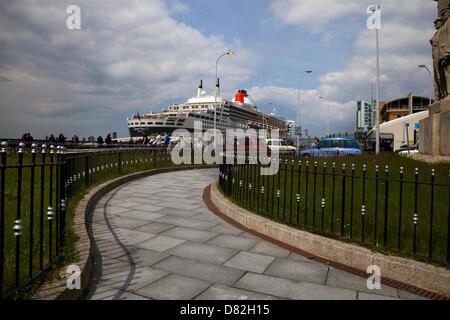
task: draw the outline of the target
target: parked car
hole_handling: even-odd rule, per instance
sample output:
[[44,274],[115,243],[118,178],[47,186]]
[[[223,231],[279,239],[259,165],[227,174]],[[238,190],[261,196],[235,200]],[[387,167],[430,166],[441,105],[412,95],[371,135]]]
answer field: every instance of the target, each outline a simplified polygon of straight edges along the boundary
[[[412,146],[408,148],[408,145],[406,144],[402,144],[399,149],[395,151],[395,153],[402,154],[407,154],[409,150],[409,153],[418,153],[418,149],[419,149],[418,143],[417,143]],[[414,151],[416,152],[411,152]]]
[[415,144],[409,148],[405,145],[406,146],[400,146],[402,147],[394,152],[397,153],[401,155],[411,154],[415,154],[419,153],[419,146],[417,142],[416,144]]
[[338,156],[355,155],[360,155],[362,152],[360,148],[355,140],[350,138],[327,138],[320,141],[317,147],[304,149],[299,152],[299,156],[324,157]]
[[280,139],[266,139],[266,142],[272,151],[278,151],[279,154],[286,154],[295,155],[297,149],[293,146],[289,146],[284,140]]

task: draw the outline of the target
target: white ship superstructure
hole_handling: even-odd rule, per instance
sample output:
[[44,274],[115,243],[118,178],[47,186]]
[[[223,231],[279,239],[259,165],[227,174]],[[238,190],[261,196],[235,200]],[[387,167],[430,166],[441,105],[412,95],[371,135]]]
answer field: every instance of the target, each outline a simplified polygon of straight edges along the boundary
[[235,129],[240,128],[245,130],[250,128],[261,129],[278,129],[281,137],[290,134],[293,122],[279,117],[274,113],[266,114],[257,108],[249,99],[246,90],[240,90],[231,101],[220,97],[220,87],[218,82],[216,85],[216,94],[217,98],[206,93],[203,89],[201,80],[198,90],[197,96],[191,98],[186,102],[182,104],[175,104],[160,112],[153,112],[141,115],[136,114],[127,120],[129,131],[131,137],[142,137],[144,134],[149,135],[166,132],[171,133],[177,129],[183,129],[194,132],[194,121],[201,121],[203,130],[214,129],[214,112],[215,106],[217,106],[216,119],[216,126],[218,130]]

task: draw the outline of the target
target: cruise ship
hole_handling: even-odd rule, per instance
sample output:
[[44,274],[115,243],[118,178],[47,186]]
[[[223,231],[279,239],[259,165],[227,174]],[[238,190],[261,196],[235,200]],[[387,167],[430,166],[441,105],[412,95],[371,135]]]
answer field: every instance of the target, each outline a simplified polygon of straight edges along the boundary
[[170,134],[177,129],[185,129],[191,132],[194,132],[194,121],[201,121],[203,131],[214,128],[214,107],[217,106],[216,117],[216,128],[223,132],[227,129],[242,129],[246,130],[250,128],[271,130],[269,129],[278,129],[280,137],[284,138],[291,134],[291,129],[296,122],[279,117],[274,112],[267,114],[257,108],[257,106],[251,102],[245,90],[240,90],[236,93],[234,98],[230,100],[220,97],[220,85],[218,80],[215,88],[216,100],[214,95],[208,95],[203,89],[202,81],[200,81],[197,96],[191,98],[186,102],[182,104],[174,104],[160,112],[152,112],[148,114],[134,114],[131,118],[127,118],[127,122],[129,131],[131,137],[141,137],[144,135],[151,135],[166,132]]

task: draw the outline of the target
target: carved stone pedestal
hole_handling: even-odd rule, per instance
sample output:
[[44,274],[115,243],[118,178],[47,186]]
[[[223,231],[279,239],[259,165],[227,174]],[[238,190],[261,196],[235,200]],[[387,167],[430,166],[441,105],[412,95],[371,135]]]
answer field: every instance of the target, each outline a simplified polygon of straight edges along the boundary
[[429,107],[429,117],[420,121],[419,138],[419,152],[425,154],[437,156],[439,155],[444,156],[450,156],[450,97],[445,98],[447,99],[437,101]]

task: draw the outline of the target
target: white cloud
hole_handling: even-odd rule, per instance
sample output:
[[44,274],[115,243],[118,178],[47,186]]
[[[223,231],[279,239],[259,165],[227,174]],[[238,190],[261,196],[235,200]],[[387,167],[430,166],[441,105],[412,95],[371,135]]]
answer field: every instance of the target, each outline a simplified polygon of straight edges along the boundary
[[359,1],[349,0],[320,0],[320,3],[316,0],[304,0],[300,1],[296,0],[274,0],[271,5],[271,9],[278,23],[283,24],[293,24],[308,28],[314,32],[324,31],[330,21],[353,13],[357,13],[361,8]]
[[[348,128],[353,129],[354,123],[355,101],[361,99],[369,99],[371,84],[375,84],[376,74],[375,45],[375,32],[367,30],[365,25],[366,11],[367,6],[372,4],[372,0],[355,1],[349,0],[338,1],[330,0],[320,1],[320,5],[315,1],[274,0],[271,7],[279,23],[296,25],[312,32],[321,32],[322,40],[330,36],[330,31],[324,28],[333,23],[336,28],[332,32],[338,34],[348,31],[348,26],[355,23],[348,18],[360,16],[354,30],[355,38],[353,45],[353,56],[346,61],[344,69],[331,71],[319,77],[320,84],[315,91],[326,98],[332,105],[333,120],[341,127],[347,123]],[[382,11],[382,29],[380,33],[380,68],[381,100],[388,100],[406,95],[411,92],[428,96],[430,82],[428,74],[423,70],[416,67],[420,64],[432,65],[429,41],[435,31],[432,22],[436,14],[436,3],[432,1],[412,0],[404,0],[390,1],[381,1]],[[306,105],[302,123],[312,127],[316,125],[316,117],[310,116],[318,113],[323,116],[323,112],[315,108],[314,97],[305,92]],[[279,92],[286,93],[286,89],[280,87]],[[263,88],[271,93],[275,89]]]
[[[0,121],[1,135],[15,136],[32,128],[36,136],[64,130],[68,126],[87,130],[85,134],[98,134],[103,131],[121,130],[126,135],[126,117],[139,110],[149,112],[151,107],[173,100],[175,102],[193,94],[200,79],[204,79],[205,89],[213,90],[214,84],[214,69],[217,56],[232,46],[219,36],[207,36],[191,26],[178,22],[170,14],[174,12],[186,12],[189,8],[177,0],[166,2],[159,0],[140,1],[132,0],[125,2],[118,0],[96,2],[85,0],[76,2],[81,7],[82,29],[78,31],[68,30],[65,21],[67,17],[66,8],[71,3],[67,1],[44,0],[18,1],[0,3],[0,43],[2,47],[0,54],[0,77],[11,81],[0,81],[0,109],[3,114],[13,111],[17,116],[9,118],[2,117]],[[231,58],[223,59],[220,64],[220,75],[223,86],[239,84],[248,79],[253,74],[250,56],[254,54],[234,40],[236,55]],[[106,122],[100,126],[87,127],[95,118],[99,123]]]

